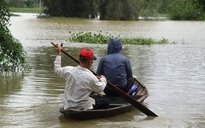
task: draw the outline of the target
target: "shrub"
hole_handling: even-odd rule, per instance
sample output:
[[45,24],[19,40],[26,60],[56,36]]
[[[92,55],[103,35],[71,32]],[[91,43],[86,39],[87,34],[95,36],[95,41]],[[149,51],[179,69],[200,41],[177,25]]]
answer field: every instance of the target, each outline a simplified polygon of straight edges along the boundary
[[[104,36],[102,33],[102,31],[101,31],[97,34],[89,32],[83,32],[73,33],[70,31],[69,30],[69,35],[70,35],[68,39],[69,41],[74,42],[82,42],[86,43],[103,44],[108,44],[111,39],[115,37],[113,36],[107,32],[106,32]],[[163,38],[161,40],[157,41],[153,39],[149,38],[148,39],[142,38],[121,38],[120,37],[120,35],[116,38],[120,38],[120,40],[121,40],[122,44],[126,44],[143,45],[160,44],[166,44],[170,43],[167,39]],[[172,43],[174,43],[173,41]]]
[[22,70],[26,67],[25,61],[25,57],[26,53],[23,49],[23,47],[21,43],[16,39],[12,36],[7,26],[10,25],[9,22],[10,18],[10,14],[7,8],[7,4],[6,4],[5,0],[1,0],[0,3],[0,41],[0,72],[12,71],[13,72],[17,71]]
[[203,13],[201,13],[201,10],[188,1],[179,0],[175,0],[177,1],[174,1],[170,4],[169,9],[169,15],[170,19],[175,20],[199,20],[203,19]]

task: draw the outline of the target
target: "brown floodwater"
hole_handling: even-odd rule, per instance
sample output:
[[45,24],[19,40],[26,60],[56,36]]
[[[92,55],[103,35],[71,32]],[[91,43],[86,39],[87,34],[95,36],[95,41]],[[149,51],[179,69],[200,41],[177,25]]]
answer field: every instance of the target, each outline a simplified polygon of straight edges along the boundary
[[[9,28],[13,36],[21,42],[27,53],[27,63],[31,66],[31,70],[27,72],[15,74],[0,74],[0,127],[5,128],[11,127],[14,128],[44,128],[48,127],[57,128],[62,128],[66,127],[75,128],[109,128],[113,127],[124,128],[162,128],[166,127],[173,128],[203,128],[205,125],[205,42],[205,21],[102,21],[95,19],[80,20],[78,19],[40,19],[36,18],[36,14],[18,13],[22,16],[16,17],[11,17],[12,24]],[[177,44],[155,45],[148,46],[136,45],[123,45],[123,54],[130,60],[134,74],[139,80],[147,86],[149,92],[149,96],[143,103],[160,117],[155,118],[147,116],[136,109],[130,112],[120,115],[108,118],[82,121],[77,121],[65,118],[59,113],[59,109],[62,105],[65,82],[54,74],[53,69],[53,63],[56,53],[50,42],[60,43],[64,43],[64,50],[71,54],[72,56],[77,57],[79,51],[83,48],[88,48],[93,50],[98,58],[93,65],[91,69],[95,71],[100,58],[106,54],[107,45],[79,43],[75,43],[67,41],[69,31],[75,32],[84,31],[110,33],[113,35],[123,37],[140,37],[158,39],[166,38],[171,41],[175,41]],[[62,65],[75,65],[77,64],[63,54],[63,61]]]

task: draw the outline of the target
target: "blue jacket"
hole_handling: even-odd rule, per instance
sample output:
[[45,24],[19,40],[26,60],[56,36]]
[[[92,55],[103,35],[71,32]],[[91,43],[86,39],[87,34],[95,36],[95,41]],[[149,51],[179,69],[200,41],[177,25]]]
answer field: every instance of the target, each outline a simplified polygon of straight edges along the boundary
[[97,70],[97,74],[102,75],[103,75],[108,79],[106,80],[110,82],[119,88],[125,88],[125,87],[127,84],[127,79],[131,77],[132,77],[132,71],[131,66],[129,61],[126,57],[121,54],[122,50],[122,45],[119,39],[115,38],[110,41],[108,45],[108,52],[106,56],[102,57],[99,63]]

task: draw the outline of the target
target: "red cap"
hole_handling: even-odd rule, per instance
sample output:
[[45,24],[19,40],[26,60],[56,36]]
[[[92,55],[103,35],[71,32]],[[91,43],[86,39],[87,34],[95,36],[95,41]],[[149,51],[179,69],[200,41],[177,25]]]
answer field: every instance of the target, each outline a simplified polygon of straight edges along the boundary
[[81,51],[79,55],[80,58],[86,60],[94,60],[98,59],[96,58],[91,50],[84,49],[82,50]]

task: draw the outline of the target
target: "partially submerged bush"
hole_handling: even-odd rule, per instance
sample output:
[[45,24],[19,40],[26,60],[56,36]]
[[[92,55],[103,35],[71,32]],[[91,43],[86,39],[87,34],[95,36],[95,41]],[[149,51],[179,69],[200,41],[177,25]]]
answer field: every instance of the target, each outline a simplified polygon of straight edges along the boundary
[[[97,34],[90,32],[84,32],[72,33],[70,30],[69,32],[70,36],[69,36],[68,40],[72,42],[82,42],[86,43],[101,44],[106,44],[113,38],[115,37],[113,36],[107,32],[106,33],[104,36],[102,33],[102,31],[101,31]],[[148,39],[142,38],[121,38],[120,37],[120,35],[116,38],[120,38],[120,40],[121,40],[122,44],[127,44],[144,45],[161,44],[166,44],[170,43],[167,39],[163,38],[161,40],[157,41],[153,39],[149,38]],[[173,41],[172,43],[174,43]]]
[[[84,42],[88,43],[101,44],[105,44],[109,42],[113,37],[114,39],[114,36],[110,35],[103,35],[101,30],[98,34],[97,34],[90,32],[82,32],[84,31],[76,33],[71,33],[73,32],[69,31],[70,36],[68,40],[74,42]],[[106,34],[108,34],[107,32]]]

